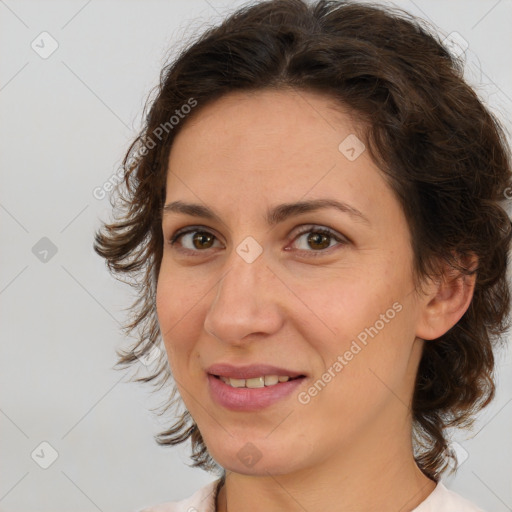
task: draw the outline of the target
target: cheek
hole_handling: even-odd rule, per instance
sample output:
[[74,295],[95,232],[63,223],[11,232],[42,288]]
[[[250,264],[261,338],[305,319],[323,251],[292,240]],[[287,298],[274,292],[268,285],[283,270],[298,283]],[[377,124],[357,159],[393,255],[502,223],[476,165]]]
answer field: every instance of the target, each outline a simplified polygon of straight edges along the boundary
[[386,320],[395,316],[392,307],[394,302],[401,302],[404,295],[400,280],[388,273],[388,277],[384,280],[378,275],[373,275],[367,270],[363,272],[352,268],[351,271],[328,279],[324,279],[313,286],[311,282],[304,284],[296,283],[295,290],[298,297],[302,298],[305,306],[304,311],[310,319],[308,323],[312,329],[317,328],[320,335],[328,334],[331,338],[338,339],[342,342],[346,339],[355,337],[380,319],[380,315],[387,315]]
[[380,266],[379,271],[352,272],[324,283],[322,287],[303,288],[299,293],[308,298],[307,302],[311,310],[307,312],[309,320],[302,335],[321,357],[321,364],[327,369],[337,361],[339,356],[343,358],[343,372],[349,381],[349,385],[355,384],[359,386],[371,379],[376,380],[368,368],[388,374],[392,374],[395,368],[405,370],[414,336],[414,313],[410,298],[410,284],[406,274],[396,269],[396,265]]
[[[363,410],[375,411],[388,399],[404,394],[403,400],[406,404],[411,368],[411,355],[414,342],[414,308],[407,296],[384,294],[367,298],[361,294],[359,299],[345,303],[346,309],[336,315],[338,336],[331,336],[332,343],[328,343],[317,337],[317,352],[322,342],[322,361],[326,369],[332,368],[338,361],[339,377],[333,379],[334,384],[324,398],[329,402],[338,403],[340,410],[351,409],[355,416],[364,415]],[[337,312],[331,307],[331,318]]]
[[183,328],[182,324],[188,322],[189,318],[195,315],[198,307],[202,301],[206,300],[206,295],[210,287],[204,279],[197,277],[197,271],[185,272],[182,270],[175,270],[163,262],[157,284],[156,295],[156,306],[158,318],[163,333],[171,334]]
[[161,272],[157,285],[156,296],[156,309],[160,331],[166,349],[171,371],[180,373],[178,367],[186,359],[186,355],[193,350],[193,340],[199,338],[200,326],[197,322],[193,322],[194,309],[201,300],[201,295],[195,293],[193,288],[182,283],[177,277],[170,278]]

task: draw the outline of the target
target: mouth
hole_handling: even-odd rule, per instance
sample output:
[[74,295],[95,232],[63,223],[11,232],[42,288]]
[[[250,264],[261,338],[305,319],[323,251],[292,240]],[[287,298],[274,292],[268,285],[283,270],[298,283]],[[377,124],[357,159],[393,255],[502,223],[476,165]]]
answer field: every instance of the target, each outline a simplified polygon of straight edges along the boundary
[[273,373],[244,379],[208,373],[208,388],[210,396],[215,403],[226,409],[237,412],[252,412],[261,411],[272,405],[288,400],[297,392],[307,379],[305,375],[280,375]]
[[261,364],[240,367],[227,364],[217,364],[206,369],[210,395],[215,402],[225,408],[235,411],[255,411],[263,409],[288,398],[300,387],[307,378],[306,374],[283,368]]

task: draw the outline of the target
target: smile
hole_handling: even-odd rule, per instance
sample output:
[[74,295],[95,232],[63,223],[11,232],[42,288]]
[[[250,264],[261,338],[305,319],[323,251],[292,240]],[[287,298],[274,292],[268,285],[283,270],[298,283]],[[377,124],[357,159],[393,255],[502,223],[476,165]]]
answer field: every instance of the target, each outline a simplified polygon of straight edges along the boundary
[[297,392],[306,379],[303,375],[292,378],[288,376],[267,375],[245,379],[228,377],[208,374],[209,393],[214,402],[224,408],[240,412],[250,412],[264,409],[285,399]]

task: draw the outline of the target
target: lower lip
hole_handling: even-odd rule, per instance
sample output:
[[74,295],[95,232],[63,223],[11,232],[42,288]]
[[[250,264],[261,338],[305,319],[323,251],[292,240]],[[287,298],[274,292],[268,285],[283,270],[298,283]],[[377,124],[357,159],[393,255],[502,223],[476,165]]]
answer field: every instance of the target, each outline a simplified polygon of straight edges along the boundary
[[302,384],[305,378],[303,377],[276,384],[277,385],[259,388],[236,388],[229,385],[213,375],[208,374],[209,387],[210,393],[215,402],[224,407],[232,410],[241,411],[253,411],[263,409],[271,405],[288,396]]

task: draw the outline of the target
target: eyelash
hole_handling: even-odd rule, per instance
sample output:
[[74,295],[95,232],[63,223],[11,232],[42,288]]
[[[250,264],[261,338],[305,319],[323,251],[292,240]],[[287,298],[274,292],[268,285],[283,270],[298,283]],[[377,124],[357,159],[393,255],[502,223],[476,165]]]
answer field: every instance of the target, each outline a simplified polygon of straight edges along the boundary
[[[344,237],[340,237],[336,232],[328,228],[309,225],[299,232],[296,235],[293,241],[297,240],[301,236],[307,233],[323,234],[332,238],[340,245],[347,245],[350,241]],[[208,234],[216,238],[214,234],[200,226],[192,226],[194,227],[185,228],[176,232],[168,242],[173,247],[179,238],[187,234],[199,232]],[[311,257],[316,257],[325,255],[333,246],[325,249],[314,251],[298,250],[302,253],[307,253]],[[193,256],[198,256],[198,253],[204,252],[207,250],[193,250],[181,248],[180,251],[186,254],[189,254]]]

